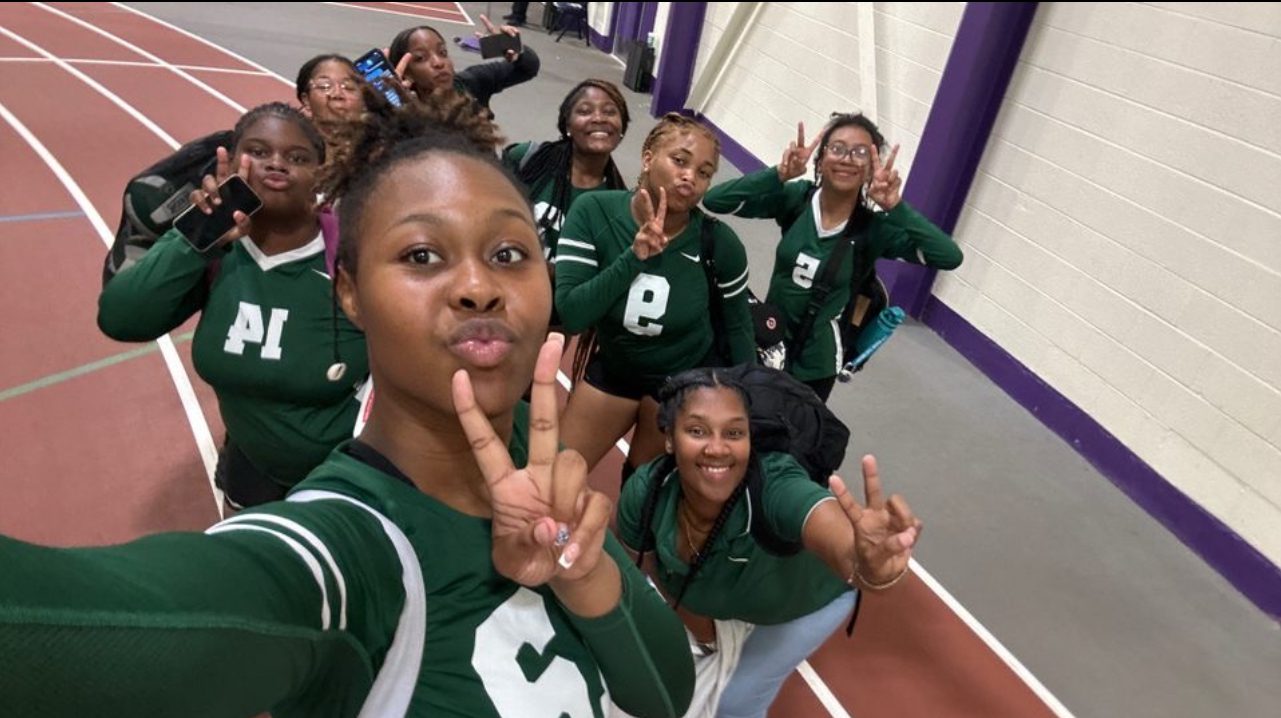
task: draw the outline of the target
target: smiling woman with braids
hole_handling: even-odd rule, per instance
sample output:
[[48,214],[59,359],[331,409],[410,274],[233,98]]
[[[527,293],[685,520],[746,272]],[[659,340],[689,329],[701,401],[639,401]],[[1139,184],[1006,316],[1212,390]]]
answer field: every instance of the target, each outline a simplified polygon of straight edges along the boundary
[[[666,437],[667,455],[639,469],[624,487],[618,504],[618,531],[625,545],[654,556],[653,576],[675,604],[698,643],[715,646],[716,636],[711,619],[733,619],[753,625],[733,674],[719,700],[718,718],[764,717],[784,679],[842,623],[854,604],[853,588],[876,593],[890,588],[904,576],[921,525],[900,495],[884,500],[874,458],[863,457],[866,505],[858,504],[838,477],[832,476],[830,492],[815,484],[794,457],[780,453],[758,453],[752,449],[748,395],[743,387],[716,369],[695,369],[675,376],[663,387],[659,421]],[[783,541],[802,543],[804,551],[784,558],[767,552],[755,537],[763,530]],[[759,502],[747,496],[749,482],[763,487]],[[763,516],[753,516],[750,507],[761,506]],[[759,484],[747,475],[756,471]]]
[[[361,438],[346,442],[282,501],[252,509],[198,534],[161,534],[116,547],[53,550],[0,537],[0,694],[6,716],[249,716],[270,710],[272,716],[413,718],[425,716],[604,718],[610,700],[634,716],[683,716],[692,690],[692,661],[679,622],[606,530],[613,503],[587,486],[583,459],[559,448],[555,374],[564,338],[546,334],[551,295],[533,218],[521,190],[496,161],[492,134],[465,136],[426,128],[442,118],[416,119],[412,108],[369,123],[351,179],[343,184],[338,289],[343,311],[365,334],[379,396]],[[533,381],[531,404],[519,399]]]
[[612,157],[631,122],[625,98],[612,82],[588,78],[572,88],[560,105],[556,122],[560,140],[544,143],[526,142],[508,146],[503,153],[503,161],[528,187],[545,252],[549,258],[554,257],[561,227],[574,200],[588,192],[604,189],[625,190],[627,186]]

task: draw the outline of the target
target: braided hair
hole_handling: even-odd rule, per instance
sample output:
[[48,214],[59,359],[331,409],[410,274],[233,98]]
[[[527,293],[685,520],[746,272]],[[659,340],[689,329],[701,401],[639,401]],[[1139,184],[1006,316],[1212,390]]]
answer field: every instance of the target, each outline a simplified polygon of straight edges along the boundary
[[[615,84],[599,79],[587,79],[575,86],[563,99],[558,111],[557,127],[561,139],[543,144],[522,162],[517,174],[529,189],[530,197],[537,197],[548,183],[552,183],[552,201],[535,220],[542,232],[552,228],[553,212],[562,211],[567,207],[572,187],[571,177],[573,146],[568,127],[570,116],[575,106],[590,89],[599,89],[618,107],[621,117],[621,132],[626,133],[631,118],[625,99]],[[604,184],[607,189],[627,189],[626,183],[611,155],[605,167]]]
[[[721,151],[719,139],[712,130],[695,119],[673,112],[669,112],[662,116],[646,137],[642,146],[642,154],[647,151],[653,151],[664,144],[668,138],[691,132],[700,132],[712,141],[717,158]],[[580,335],[572,364],[572,377],[576,383],[584,376],[587,364],[597,347],[595,331],[593,329]],[[638,179],[638,187],[644,187],[647,183],[646,172],[642,171]]]
[[[744,386],[715,368],[699,368],[686,371],[669,378],[659,392],[660,406],[658,420],[660,431],[670,436],[680,412],[684,407],[690,395],[701,389],[727,389],[736,393],[745,409],[750,409],[750,398]],[[701,546],[693,554],[688,574],[676,597],[674,607],[679,606],[686,592],[705,564],[711,550],[748,486],[749,482],[746,476],[738,484],[722,506]],[[645,552],[654,548],[654,539],[651,528],[657,506],[660,486],[676,468],[674,457],[669,453],[655,465],[652,481],[641,510],[641,544],[638,548],[637,566],[642,563]],[[759,466],[754,451],[749,460],[748,471],[759,471]]]

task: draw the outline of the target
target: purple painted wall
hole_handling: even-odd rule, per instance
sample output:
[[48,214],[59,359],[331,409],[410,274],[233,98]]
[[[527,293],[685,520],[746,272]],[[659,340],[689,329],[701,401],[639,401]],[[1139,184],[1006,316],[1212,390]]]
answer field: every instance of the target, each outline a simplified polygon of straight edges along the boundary
[[693,70],[701,37],[706,8],[706,2],[680,2],[670,5],[667,29],[662,42],[662,54],[654,87],[651,111],[654,116],[660,116],[667,112],[683,110],[691,87]]

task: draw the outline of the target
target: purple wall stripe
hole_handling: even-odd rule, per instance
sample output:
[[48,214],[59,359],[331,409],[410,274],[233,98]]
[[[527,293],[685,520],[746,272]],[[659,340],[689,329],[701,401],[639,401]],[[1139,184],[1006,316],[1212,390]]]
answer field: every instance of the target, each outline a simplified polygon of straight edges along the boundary
[[711,119],[704,115],[699,115],[698,119],[713,131],[720,141],[722,157],[730,162],[741,172],[745,174],[763,169],[768,166],[735,140],[728,134],[716,125]]
[[611,19],[611,27],[610,34],[606,35],[602,35],[589,26],[588,32],[591,44],[598,49],[604,52],[608,53],[612,52],[614,41],[613,29],[617,20],[616,13]]
[[641,34],[642,3],[636,2],[618,2],[616,8],[614,26],[614,43],[624,55],[638,38],[643,39],[645,35]]
[[1072,446],[1100,472],[1202,558],[1250,600],[1275,619],[1281,620],[1281,570],[1208,511],[1178,490],[1091,417],[937,298],[929,297],[922,320],[1011,397]]
[[647,39],[649,33],[654,32],[658,6],[658,2],[641,2],[641,17],[639,31],[637,38],[641,40]]
[[[997,115],[1037,7],[1036,2],[970,2],[966,6],[925,125],[903,198],[950,234],[954,228]],[[919,316],[930,293],[936,271],[915,265],[883,261],[877,267],[896,304],[902,305],[912,316]]]
[[706,9],[706,2],[678,2],[670,5],[667,29],[662,45],[662,54],[654,87],[651,113],[657,117],[669,112],[684,109],[692,81],[692,76],[700,41]]

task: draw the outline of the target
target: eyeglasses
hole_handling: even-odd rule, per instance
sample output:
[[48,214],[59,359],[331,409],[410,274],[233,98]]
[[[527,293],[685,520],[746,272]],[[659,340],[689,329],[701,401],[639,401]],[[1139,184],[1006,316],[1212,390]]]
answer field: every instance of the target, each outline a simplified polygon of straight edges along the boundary
[[355,94],[358,90],[358,86],[356,82],[349,80],[345,80],[339,83],[336,83],[328,79],[312,80],[308,88],[327,96],[332,96],[336,90],[340,90],[346,94]]
[[835,160],[842,160],[847,158],[851,161],[858,164],[866,164],[870,161],[871,150],[870,146],[861,144],[849,146],[839,142],[827,145],[826,150],[828,156]]

